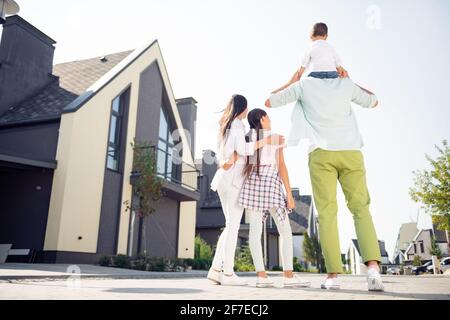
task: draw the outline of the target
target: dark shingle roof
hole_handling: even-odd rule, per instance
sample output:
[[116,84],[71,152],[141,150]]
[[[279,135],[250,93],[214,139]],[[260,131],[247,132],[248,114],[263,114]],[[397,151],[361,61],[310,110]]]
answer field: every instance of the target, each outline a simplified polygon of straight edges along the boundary
[[25,121],[41,120],[56,117],[60,115],[63,108],[77,97],[77,95],[60,87],[57,81],[54,81],[36,95],[13,108],[12,108],[0,117],[0,124],[10,124]]
[[436,225],[433,225],[434,236],[435,236],[437,242],[442,243],[446,243],[447,241],[446,231],[440,230],[438,229]]
[[0,116],[0,126],[32,121],[60,118],[63,109],[121,61],[131,53],[131,51],[127,51],[108,55],[102,62],[101,57],[70,62],[55,65],[53,71],[54,75],[58,77],[33,96],[27,98],[22,102],[8,110]]
[[289,216],[293,235],[294,234],[303,234],[307,231],[309,218],[310,208],[312,200],[312,196],[294,196],[296,203],[296,207],[293,212]]

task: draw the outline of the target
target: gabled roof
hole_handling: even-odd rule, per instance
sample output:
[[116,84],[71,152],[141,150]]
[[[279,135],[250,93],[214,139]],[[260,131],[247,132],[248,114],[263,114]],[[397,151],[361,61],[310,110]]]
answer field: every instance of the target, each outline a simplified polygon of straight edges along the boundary
[[84,92],[97,81],[133,52],[134,51],[125,51],[104,56],[87,59],[54,65],[53,74],[60,78],[60,86],[65,89],[70,91],[80,96]]
[[399,230],[399,232],[397,242],[397,246],[401,245],[403,243],[409,243],[414,237],[417,233],[418,231],[416,222],[409,222],[411,223],[406,223],[402,224]]
[[430,240],[433,235],[436,237],[436,241],[439,243],[446,243],[447,241],[445,231],[438,230],[437,231],[436,226],[433,225],[433,229],[423,229],[419,230],[411,242],[406,250],[406,254],[408,254],[419,237],[423,232],[427,232],[429,234],[430,238]]
[[431,238],[432,233],[432,229],[422,229],[420,230],[419,230],[413,239],[413,242],[416,241],[423,232],[428,232]]
[[59,64],[54,66],[53,72],[55,79],[32,96],[19,103],[8,110],[0,116],[0,126],[24,123],[54,119],[59,119],[65,108],[82,94],[90,87],[128,56],[130,55],[132,51],[126,51],[108,55],[104,57],[98,57]]
[[[379,240],[378,243],[379,243],[380,253],[382,257],[388,257],[388,254],[386,250],[385,249],[385,242]],[[352,239],[351,241],[353,245],[356,249],[359,255],[361,255],[361,253],[359,245],[357,240],[356,239]]]
[[94,96],[102,89],[106,86],[119,75],[132,63],[148,50],[153,47],[153,45],[157,43],[157,40],[147,44],[142,47],[131,52],[126,52],[124,59],[121,60],[108,71],[108,72],[104,74],[98,79],[92,85],[85,89],[84,93],[81,95],[66,107],[64,108],[63,113],[69,113],[77,111],[80,108]]

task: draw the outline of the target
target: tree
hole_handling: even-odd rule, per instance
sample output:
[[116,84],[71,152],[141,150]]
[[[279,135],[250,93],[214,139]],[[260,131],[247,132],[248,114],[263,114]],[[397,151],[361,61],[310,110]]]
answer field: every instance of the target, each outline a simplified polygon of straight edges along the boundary
[[325,273],[326,271],[324,260],[320,243],[317,236],[309,237],[308,233],[305,233],[304,237],[303,246],[305,254],[305,259],[312,264],[318,268],[320,273]]
[[426,155],[426,159],[430,162],[432,169],[428,171],[426,170],[412,172],[415,176],[414,185],[410,190],[410,195],[413,201],[420,203],[422,203],[422,207],[430,214],[439,229],[449,231],[450,229],[450,147],[447,140],[443,140],[443,147],[435,146],[439,154],[439,156],[434,160],[428,155]]
[[436,256],[439,260],[441,259],[443,254],[435,237],[433,236],[431,240],[431,246],[430,251],[431,255]]
[[[134,177],[133,186],[133,193],[139,200],[135,202],[125,201],[126,211],[131,213],[135,212],[138,217],[143,220],[152,214],[156,211],[155,205],[163,196],[162,186],[162,181],[157,172],[157,166],[155,150],[151,143],[147,142],[135,141],[131,145],[133,148],[134,152],[132,177]],[[147,255],[146,244],[145,236],[146,237],[145,223],[142,224],[144,239],[144,255]]]
[[436,225],[437,229],[442,230],[450,230],[450,215],[435,215],[433,216],[432,217],[432,221],[433,225]]

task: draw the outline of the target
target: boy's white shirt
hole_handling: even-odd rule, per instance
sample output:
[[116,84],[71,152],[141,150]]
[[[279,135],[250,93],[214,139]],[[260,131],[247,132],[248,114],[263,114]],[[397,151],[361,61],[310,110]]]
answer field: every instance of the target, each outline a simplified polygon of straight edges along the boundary
[[310,72],[325,72],[336,71],[336,68],[342,65],[342,61],[334,48],[331,44],[324,40],[317,40],[312,42],[312,43],[306,52],[303,58],[301,65]]

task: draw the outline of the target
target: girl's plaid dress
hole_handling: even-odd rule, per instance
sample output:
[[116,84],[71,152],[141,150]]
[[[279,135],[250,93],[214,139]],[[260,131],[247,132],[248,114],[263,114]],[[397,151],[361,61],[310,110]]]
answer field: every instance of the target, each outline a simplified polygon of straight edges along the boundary
[[287,208],[287,199],[283,185],[277,169],[274,166],[267,165],[259,167],[259,176],[257,175],[257,171],[255,169],[250,173],[241,190],[238,202],[239,205],[247,209],[255,210],[264,212],[263,218],[264,222],[270,213],[269,210],[274,209],[276,210],[276,217],[281,222],[285,221],[289,212],[290,212]]

